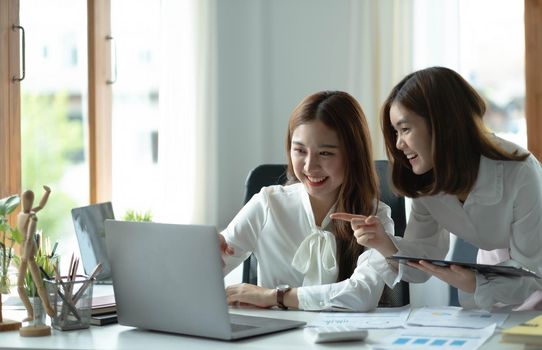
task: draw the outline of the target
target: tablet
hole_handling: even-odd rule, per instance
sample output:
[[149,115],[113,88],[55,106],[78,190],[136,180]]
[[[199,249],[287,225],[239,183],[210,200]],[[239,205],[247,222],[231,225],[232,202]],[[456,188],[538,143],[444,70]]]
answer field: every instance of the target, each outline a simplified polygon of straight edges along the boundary
[[386,259],[398,261],[399,263],[416,262],[423,260],[438,266],[447,267],[451,265],[455,265],[471,269],[485,275],[494,274],[508,276],[523,277],[521,276],[529,277],[540,278],[537,274],[524,268],[520,268],[511,266],[495,265],[490,265],[482,264],[443,260],[400,256],[391,256],[386,258]]

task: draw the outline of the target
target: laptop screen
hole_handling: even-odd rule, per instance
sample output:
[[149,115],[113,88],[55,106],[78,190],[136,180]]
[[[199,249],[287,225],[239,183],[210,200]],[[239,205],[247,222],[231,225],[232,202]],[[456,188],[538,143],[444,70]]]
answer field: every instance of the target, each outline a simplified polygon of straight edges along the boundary
[[107,255],[105,244],[105,228],[104,223],[106,219],[114,219],[114,214],[111,201],[72,209],[72,217],[85,273],[90,274],[98,263],[102,263],[102,270],[96,277],[96,282],[111,283],[111,270]]

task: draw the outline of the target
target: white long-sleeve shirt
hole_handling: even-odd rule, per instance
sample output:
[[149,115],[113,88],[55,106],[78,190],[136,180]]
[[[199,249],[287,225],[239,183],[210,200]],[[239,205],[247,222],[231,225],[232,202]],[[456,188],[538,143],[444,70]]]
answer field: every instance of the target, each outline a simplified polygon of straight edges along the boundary
[[[298,183],[287,186],[275,186],[265,187],[246,204],[222,233],[235,252],[234,256],[225,257],[225,273],[229,272],[243,261],[253,252],[258,260],[258,285],[267,288],[274,288],[280,284],[287,284],[297,289],[300,310],[345,310],[366,311],[376,308],[384,286],[384,282],[376,271],[368,265],[368,258],[372,255],[381,255],[375,250],[366,250],[358,259],[356,268],[350,278],[340,282],[336,282],[338,271],[329,268],[330,260],[323,257],[317,246],[313,253],[318,255],[310,264],[318,264],[310,270],[325,271],[321,281],[314,275],[308,276],[292,266],[292,261],[301,244],[310,236],[322,231],[333,232],[333,226],[329,218],[330,211],[322,223],[322,228],[316,225],[308,195],[302,184]],[[386,232],[393,236],[394,229],[389,206],[379,202],[377,215],[384,225]]]
[[[524,161],[504,161],[492,160],[483,156],[480,161],[478,177],[463,206],[455,195],[441,194],[413,199],[410,217],[402,240],[394,240],[400,255],[442,259],[449,249],[449,233],[451,232],[482,250],[489,251],[497,249],[505,249],[509,251],[510,259],[501,263],[510,265],[521,266],[542,275],[542,169],[537,159],[531,155]],[[542,279],[529,278],[487,277],[477,274],[475,294],[460,293],[460,301],[462,305],[490,309],[497,304],[514,305],[522,304],[533,293],[542,289]],[[392,285],[400,276],[408,282],[422,282],[428,279],[428,275],[416,269],[401,265],[398,272],[390,268],[386,262],[381,259],[375,259],[370,263],[376,270],[381,272],[387,284]],[[517,146],[501,139],[496,139],[504,149],[524,151]],[[480,262],[488,263],[483,258]]]

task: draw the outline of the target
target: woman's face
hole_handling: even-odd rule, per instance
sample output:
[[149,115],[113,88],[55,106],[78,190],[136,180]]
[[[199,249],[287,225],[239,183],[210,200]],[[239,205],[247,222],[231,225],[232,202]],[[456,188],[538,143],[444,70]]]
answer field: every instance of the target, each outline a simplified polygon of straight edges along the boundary
[[426,120],[405,108],[399,103],[392,103],[390,110],[390,121],[397,134],[396,148],[401,151],[411,164],[412,170],[416,175],[421,175],[429,171],[433,168],[432,145],[432,138]]
[[344,179],[344,159],[338,136],[336,132],[328,127],[321,121],[316,120],[299,126],[293,131],[292,136],[290,155],[292,162],[294,172],[299,181],[303,183],[310,197],[321,201],[325,201],[331,205],[336,201],[340,187]]

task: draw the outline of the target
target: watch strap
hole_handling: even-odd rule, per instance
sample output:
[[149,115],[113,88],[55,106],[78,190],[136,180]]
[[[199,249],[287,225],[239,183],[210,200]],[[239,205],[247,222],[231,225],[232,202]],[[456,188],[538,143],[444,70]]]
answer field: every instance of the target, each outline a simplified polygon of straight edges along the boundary
[[281,285],[276,288],[277,299],[277,303],[280,308],[284,310],[287,310],[288,308],[284,303],[284,297],[287,292],[291,289],[289,286],[285,285]]

